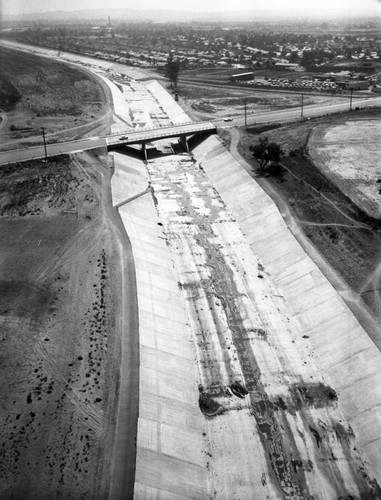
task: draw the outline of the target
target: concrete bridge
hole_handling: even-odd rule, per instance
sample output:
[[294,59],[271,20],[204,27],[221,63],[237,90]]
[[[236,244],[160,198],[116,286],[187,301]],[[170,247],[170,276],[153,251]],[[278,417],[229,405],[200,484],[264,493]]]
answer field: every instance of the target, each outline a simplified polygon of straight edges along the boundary
[[175,137],[178,137],[185,150],[189,152],[187,137],[205,133],[212,133],[216,132],[216,125],[210,122],[190,122],[186,123],[157,128],[131,129],[125,132],[101,137],[92,137],[69,141],[61,142],[46,142],[46,151],[42,144],[5,151],[0,152],[0,165],[63,154],[68,154],[79,151],[89,150],[106,146],[110,149],[117,146],[132,145],[140,144],[141,146],[144,160],[147,160],[146,144],[157,140]]
[[117,146],[124,146],[140,144],[144,160],[147,160],[147,156],[146,145],[157,140],[172,138],[179,138],[179,142],[184,148],[186,152],[190,153],[187,137],[205,133],[216,133],[216,125],[210,122],[187,122],[179,124],[155,128],[133,129],[129,130],[124,133],[120,133],[109,136],[106,138],[107,147],[110,148]]

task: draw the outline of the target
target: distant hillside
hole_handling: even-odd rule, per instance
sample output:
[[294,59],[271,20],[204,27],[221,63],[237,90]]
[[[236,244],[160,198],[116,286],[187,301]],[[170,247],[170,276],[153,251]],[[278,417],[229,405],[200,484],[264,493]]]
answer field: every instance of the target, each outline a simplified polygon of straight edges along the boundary
[[275,12],[267,11],[215,12],[197,12],[160,9],[149,10],[125,9],[111,9],[103,8],[101,9],[90,9],[70,11],[57,11],[39,12],[14,16],[4,16],[4,19],[13,20],[45,20],[49,21],[58,20],[92,20],[107,19],[110,15],[112,20],[121,20],[152,21],[165,22],[169,21],[188,22],[195,20],[224,21],[231,20],[253,20],[258,17],[273,17]]
[[369,16],[381,13],[380,9],[373,12],[366,11],[366,12],[353,9],[331,11],[327,11],[315,9],[307,9],[302,14],[301,10],[297,13],[291,9],[286,9],[282,11],[266,10],[260,10],[216,12],[198,12],[158,9],[153,10],[121,9],[104,8],[100,9],[89,9],[66,11],[51,11],[30,13],[18,15],[8,15],[3,12],[3,21],[47,21],[51,22],[56,21],[79,21],[83,20],[92,21],[106,20],[110,15],[112,21],[128,20],[133,21],[174,22],[209,21],[225,22],[250,21],[281,18],[288,17],[307,17],[313,19],[319,19],[326,16],[333,17],[360,17]]

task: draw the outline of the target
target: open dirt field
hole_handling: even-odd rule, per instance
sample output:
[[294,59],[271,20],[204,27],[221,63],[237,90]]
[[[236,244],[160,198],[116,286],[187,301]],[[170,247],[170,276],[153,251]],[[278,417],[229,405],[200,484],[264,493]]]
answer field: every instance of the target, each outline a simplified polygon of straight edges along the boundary
[[315,128],[309,139],[308,146],[308,151],[315,165],[330,179],[339,186],[342,191],[367,213],[371,217],[381,218],[381,115],[370,120],[365,117],[361,120],[356,119],[338,120],[337,125],[320,125]]
[[103,127],[107,126],[109,121],[109,115],[108,92],[93,75],[77,68],[57,62],[52,59],[37,57],[33,55],[0,47],[0,79],[2,91],[0,95],[0,107],[7,112],[7,122],[0,130],[0,137],[3,147],[16,140],[21,144],[28,144],[36,135],[41,142],[41,127],[45,127],[46,134],[59,133],[60,139],[68,139],[74,137],[79,133],[84,134],[101,125],[96,121],[101,118]]
[[[380,257],[381,235],[379,229],[381,225],[377,214],[374,210],[371,216],[366,213],[366,207],[360,202],[359,197],[351,199],[345,193],[345,187],[348,183],[344,168],[349,169],[345,149],[337,145],[337,149],[343,157],[343,174],[330,174],[314,165],[306,150],[308,139],[313,130],[329,130],[332,126],[334,132],[341,128],[351,114],[345,117],[311,121],[287,126],[257,134],[241,129],[239,151],[253,166],[252,173],[261,186],[270,192],[286,216],[288,214],[323,257],[345,282],[348,286],[342,288],[342,295],[350,297],[356,307],[365,304],[375,320],[379,322],[381,311],[379,301],[379,286],[374,284],[373,277],[378,283],[378,268]],[[265,136],[281,145],[285,153],[282,162],[284,167],[280,176],[257,177],[256,170],[258,165],[248,149],[250,145],[257,143],[260,136]],[[356,115],[360,119],[359,128],[375,130],[379,122],[378,113],[374,112],[373,118],[369,120],[370,113],[363,117]],[[374,189],[377,193],[377,180],[376,169],[377,155],[370,155],[369,170],[360,170],[359,176],[368,176],[372,171]],[[355,152],[358,140],[349,145],[358,159],[363,149]],[[368,156],[364,153],[364,162]],[[356,185],[352,178],[351,185]],[[373,150],[379,146],[373,145]]]
[[[179,85],[179,103],[194,120],[209,120],[218,119],[226,117],[244,117],[244,101],[246,98],[247,106],[247,117],[252,119],[256,112],[262,112],[279,109],[283,109],[301,106],[301,98],[300,94],[285,93],[278,92],[256,92],[253,90],[249,92],[238,88],[218,87],[213,87],[205,85],[194,85],[183,81]],[[324,96],[304,95],[304,105],[319,104],[329,102],[341,102],[339,98],[335,98]]]
[[120,351],[120,280],[119,257],[116,239],[110,219],[105,216],[109,185],[110,169],[105,158],[83,153],[72,157],[51,158],[46,164],[36,161],[13,165],[0,169],[1,183],[0,251],[2,258],[0,266],[1,307],[0,314],[1,329],[0,396],[1,404],[0,497],[6,499],[94,498],[107,488],[118,390]]

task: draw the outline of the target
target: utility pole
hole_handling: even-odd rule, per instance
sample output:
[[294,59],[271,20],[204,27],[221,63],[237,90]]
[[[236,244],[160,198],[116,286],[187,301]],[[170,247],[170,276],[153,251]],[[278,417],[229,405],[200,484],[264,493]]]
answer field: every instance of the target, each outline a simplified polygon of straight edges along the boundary
[[351,87],[350,90],[350,111],[352,111],[352,107],[353,93],[353,87]]
[[45,161],[47,161],[47,150],[46,145],[45,132],[45,128],[43,127],[41,127],[42,129],[43,140],[45,156]]
[[247,100],[245,97],[244,101],[244,105],[245,121],[245,127],[247,130]]
[[303,112],[304,98],[304,94],[301,94],[301,118],[303,119],[304,117]]

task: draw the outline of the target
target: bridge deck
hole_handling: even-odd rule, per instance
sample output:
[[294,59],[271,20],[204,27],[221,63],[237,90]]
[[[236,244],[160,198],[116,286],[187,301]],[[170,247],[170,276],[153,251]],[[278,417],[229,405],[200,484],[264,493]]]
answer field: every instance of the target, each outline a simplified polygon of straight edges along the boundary
[[147,128],[138,130],[134,129],[130,130],[123,134],[119,133],[111,136],[108,136],[106,141],[108,146],[118,145],[141,144],[156,140],[168,138],[186,136],[204,132],[216,132],[216,126],[210,122],[190,122],[177,125],[171,125],[166,127],[154,128]]

